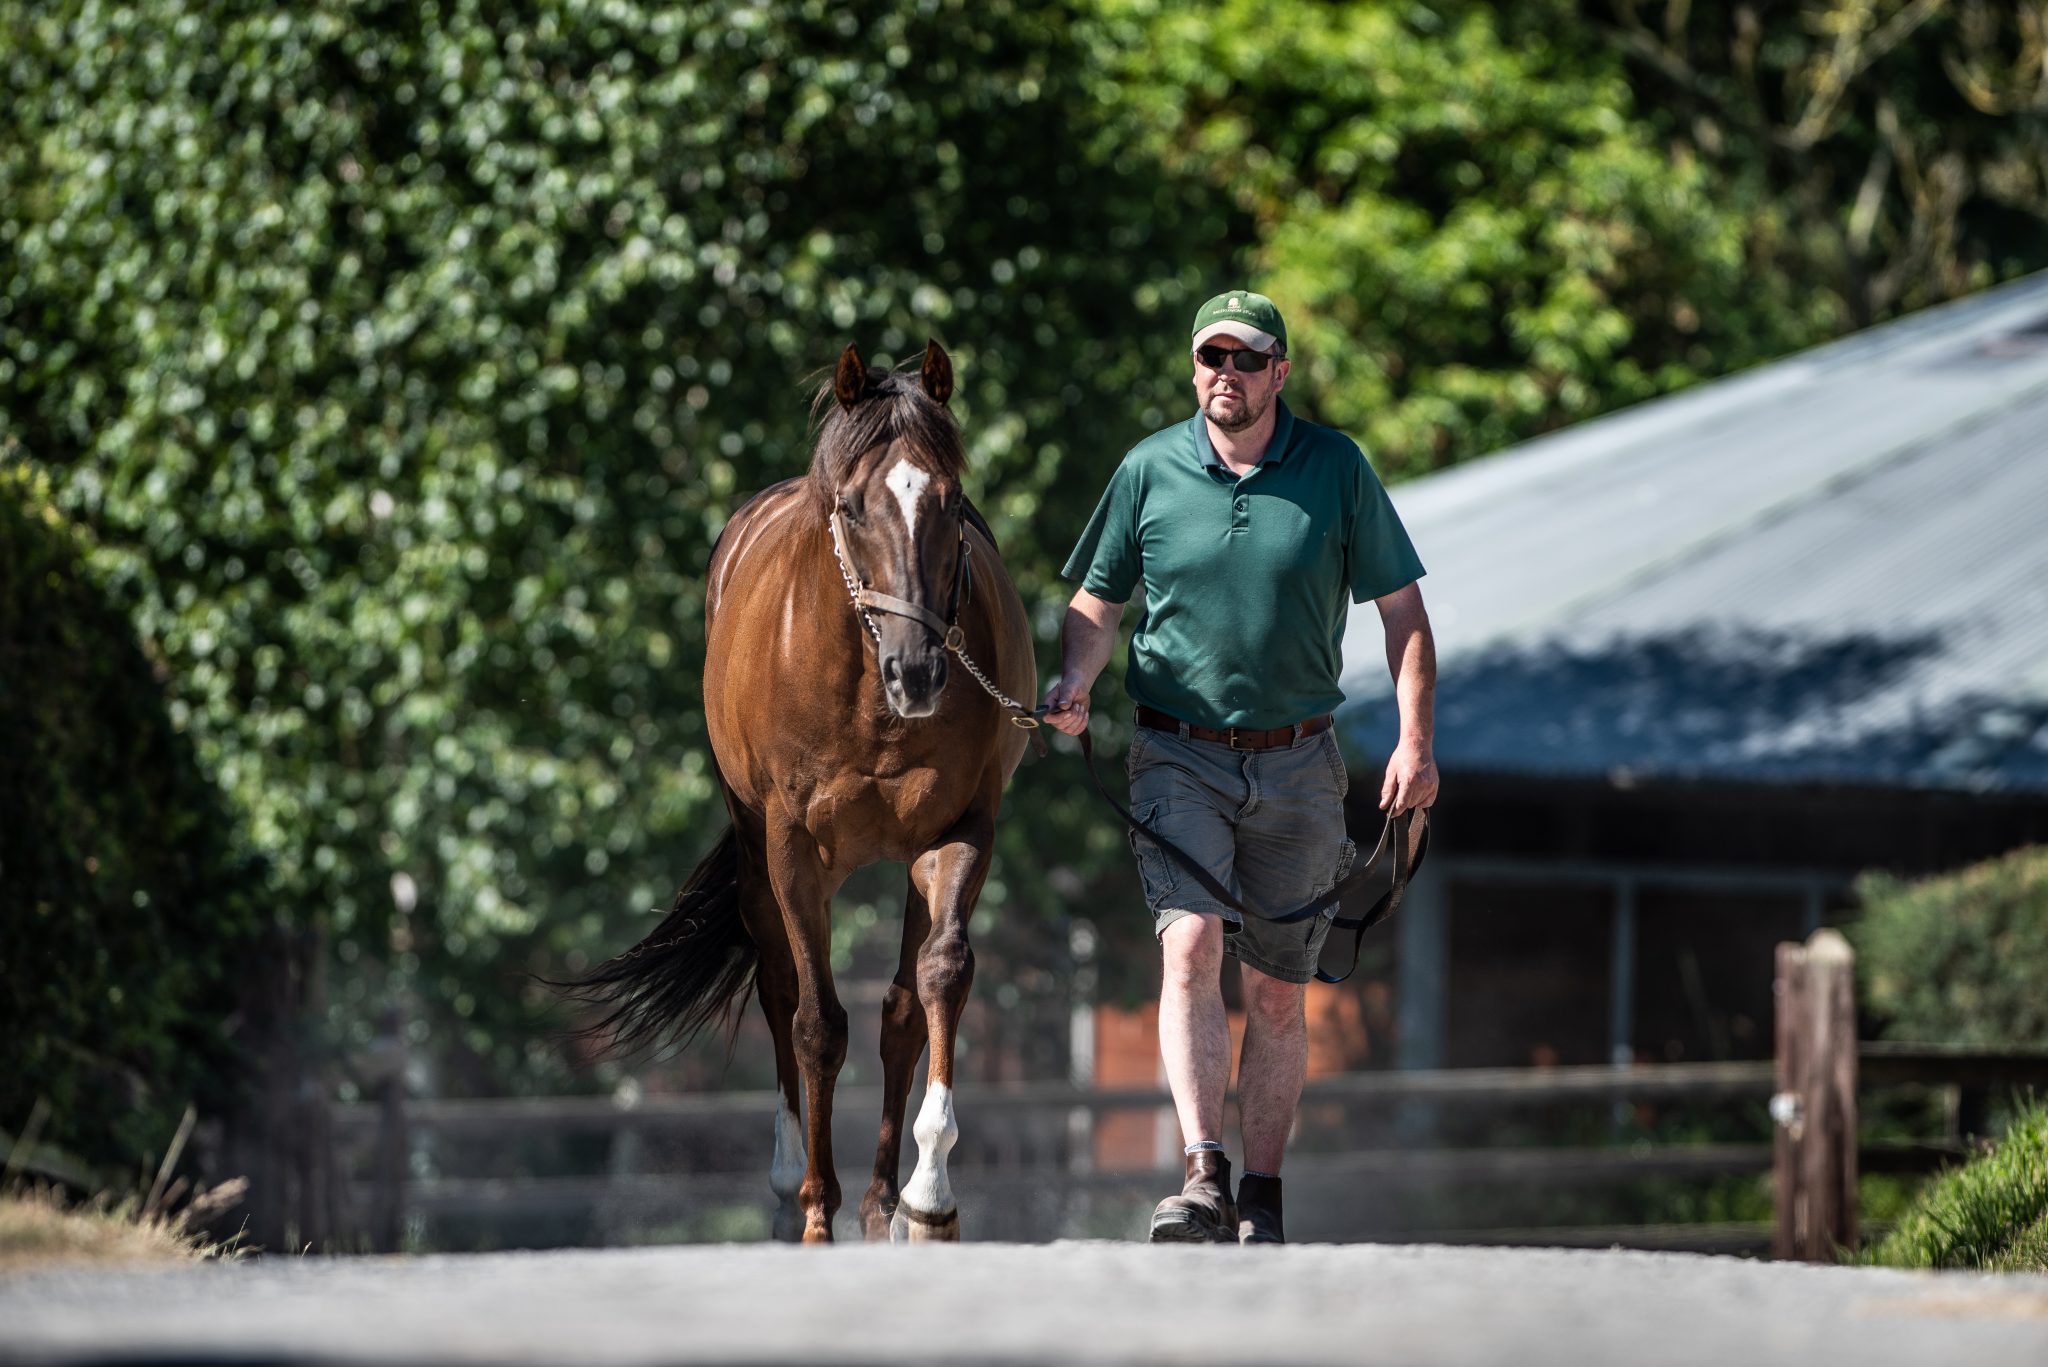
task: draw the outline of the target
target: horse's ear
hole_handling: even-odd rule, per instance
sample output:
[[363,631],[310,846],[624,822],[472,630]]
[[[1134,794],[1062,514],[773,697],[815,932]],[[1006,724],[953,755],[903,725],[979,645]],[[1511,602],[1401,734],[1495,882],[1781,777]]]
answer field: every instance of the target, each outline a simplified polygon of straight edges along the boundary
[[921,376],[924,390],[933,400],[942,405],[947,404],[954,387],[953,370],[948,356],[935,339],[929,339],[921,368]]
[[850,409],[865,397],[869,384],[867,367],[854,344],[849,343],[839,357],[834,374],[834,394],[841,407]]

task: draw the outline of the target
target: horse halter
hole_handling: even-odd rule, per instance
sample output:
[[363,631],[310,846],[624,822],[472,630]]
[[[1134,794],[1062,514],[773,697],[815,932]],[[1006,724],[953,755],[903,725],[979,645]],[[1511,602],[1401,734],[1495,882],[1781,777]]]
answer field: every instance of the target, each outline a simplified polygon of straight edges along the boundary
[[830,518],[835,558],[864,624],[879,647],[881,637],[867,611],[881,611],[921,622],[937,635],[948,650],[958,653],[965,636],[958,623],[959,612],[971,589],[970,551],[963,524],[959,529],[958,554],[947,617],[942,619],[925,607],[865,586],[864,576],[857,576],[840,512],[835,509]]
[[971,600],[972,580],[970,546],[963,523],[959,528],[958,559],[947,619],[942,619],[923,606],[864,586],[851,569],[852,559],[838,509],[832,510],[829,521],[835,559],[857,615],[879,650],[881,645],[880,631],[869,614],[874,610],[917,620],[933,631],[988,695],[1009,710],[1012,724],[1034,733],[1032,739],[1042,755],[1044,742],[1035,732],[1040,725],[1039,717],[998,688],[966,653],[964,631],[957,622],[962,605]]

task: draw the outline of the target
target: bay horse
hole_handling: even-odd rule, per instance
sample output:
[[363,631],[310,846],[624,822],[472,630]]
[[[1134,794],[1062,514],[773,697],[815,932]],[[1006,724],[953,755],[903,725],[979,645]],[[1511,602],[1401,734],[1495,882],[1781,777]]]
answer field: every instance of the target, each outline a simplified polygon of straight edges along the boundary
[[[990,866],[1000,796],[1028,741],[1012,716],[1037,687],[1025,609],[985,524],[960,487],[966,456],[948,401],[954,387],[951,361],[933,340],[916,375],[869,368],[850,344],[812,403],[819,422],[809,473],[765,489],[734,514],[713,550],[706,584],[705,718],[730,825],[687,882],[657,930],[583,979],[582,994],[611,1008],[597,1028],[623,1047],[690,1036],[720,1014],[741,1009],[751,983],[772,1034],[780,1094],[769,1183],[778,1200],[774,1237],[829,1242],[841,1195],[832,1156],[832,1094],[847,1048],[847,1016],[835,993],[829,960],[831,899],[850,871],[884,858],[910,866],[899,966],[885,997],[880,1041],[884,1102],[874,1173],[858,1213],[867,1239],[957,1240],[960,1226],[946,1161],[958,1133],[953,1097],[954,1040],[975,967],[967,926]],[[930,1045],[926,1096],[914,1128],[919,1154],[908,1185],[897,1186],[903,1120],[914,1066]],[[951,678],[949,649],[985,669],[987,682]]]

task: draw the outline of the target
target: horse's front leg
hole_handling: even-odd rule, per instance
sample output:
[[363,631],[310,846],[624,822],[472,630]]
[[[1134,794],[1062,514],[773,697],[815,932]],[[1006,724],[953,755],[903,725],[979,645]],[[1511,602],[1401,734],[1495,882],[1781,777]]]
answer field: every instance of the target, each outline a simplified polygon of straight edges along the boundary
[[796,822],[770,816],[767,835],[769,877],[781,910],[795,971],[796,1001],[791,1033],[792,1052],[805,1089],[805,1160],[803,1178],[795,1194],[803,1216],[803,1242],[831,1242],[833,1219],[842,1199],[833,1159],[831,1122],[836,1078],[847,1050],[847,1016],[835,993],[830,966],[830,898],[835,886],[808,831]]
[[927,1042],[926,1012],[917,991],[917,967],[920,951],[930,931],[932,915],[914,880],[907,893],[899,967],[885,997],[880,1032],[880,1050],[883,1067],[883,1106],[873,1180],[860,1206],[864,1236],[870,1240],[888,1240],[899,1199],[898,1180],[903,1120],[912,1072]]
[[892,1235],[900,1241],[957,1240],[960,1234],[958,1215],[947,1170],[947,1157],[959,1137],[953,1098],[953,1059],[957,1026],[969,992],[974,962],[968,939],[968,922],[988,871],[993,845],[992,808],[972,810],[935,846],[912,863],[912,878],[931,908],[931,928],[918,955],[916,979],[919,999],[924,1009],[931,1051],[926,1096],[912,1131],[920,1149],[917,1164],[902,1192],[892,1224]]

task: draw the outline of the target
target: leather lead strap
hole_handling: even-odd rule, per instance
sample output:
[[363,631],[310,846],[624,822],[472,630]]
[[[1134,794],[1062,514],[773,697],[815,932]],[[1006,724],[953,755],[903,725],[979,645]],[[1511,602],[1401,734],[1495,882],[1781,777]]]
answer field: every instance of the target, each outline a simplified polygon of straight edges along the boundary
[[[1323,983],[1341,983],[1355,973],[1365,932],[1394,914],[1404,899],[1411,879],[1420,868],[1428,849],[1429,827],[1427,809],[1415,809],[1388,817],[1370,859],[1314,901],[1293,911],[1264,919],[1281,925],[1305,920],[1338,903],[1373,879],[1382,859],[1392,852],[1390,886],[1364,915],[1353,918],[1333,916],[1332,928],[1355,930],[1350,966],[1340,975],[1329,975],[1318,964],[1314,977]],[[1117,812],[1129,829],[1147,839],[1186,871],[1213,897],[1242,916],[1258,916],[1224,886],[1208,870],[1172,842],[1139,821],[1107,790],[1096,767],[1090,733],[1084,729],[1078,738],[1093,784],[1101,798]],[[1226,923],[1226,934],[1237,930]]]

